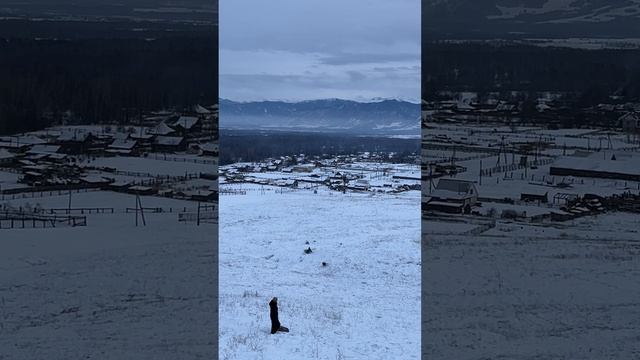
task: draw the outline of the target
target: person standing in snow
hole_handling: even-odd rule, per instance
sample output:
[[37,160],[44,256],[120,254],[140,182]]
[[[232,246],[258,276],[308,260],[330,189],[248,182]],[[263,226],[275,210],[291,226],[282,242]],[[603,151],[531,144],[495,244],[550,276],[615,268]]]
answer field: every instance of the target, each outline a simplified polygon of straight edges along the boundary
[[271,328],[271,334],[274,334],[279,331],[284,332],[289,332],[289,329],[285,327],[281,326],[281,325],[278,318],[278,314],[277,297],[274,297],[269,303],[270,308]]

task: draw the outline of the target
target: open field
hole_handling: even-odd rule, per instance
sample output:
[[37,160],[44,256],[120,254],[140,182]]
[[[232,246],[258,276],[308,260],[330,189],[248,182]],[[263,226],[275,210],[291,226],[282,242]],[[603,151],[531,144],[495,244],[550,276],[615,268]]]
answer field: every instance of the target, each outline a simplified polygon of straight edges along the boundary
[[[215,320],[211,315],[216,303],[212,269],[215,265],[214,259],[216,226],[205,224],[197,228],[193,223],[177,223],[177,213],[145,214],[147,226],[135,227],[135,214],[124,212],[126,207],[135,208],[135,196],[97,191],[73,195],[73,206],[107,206],[116,208],[115,214],[87,214],[87,227],[0,230],[1,261],[0,282],[0,298],[2,302],[0,313],[0,359],[34,359],[39,358],[62,359],[97,357],[103,359],[122,359],[135,354],[135,359],[213,358],[213,341]],[[15,207],[37,203],[46,208],[67,206],[67,195],[43,198],[15,200],[10,203]],[[150,197],[144,197],[143,205],[194,209],[194,202]],[[176,338],[190,340],[176,342]]]
[[640,327],[640,244],[637,227],[637,215],[618,213],[583,218],[568,226],[551,227],[530,225],[523,223],[500,224],[494,229],[477,236],[448,234],[426,235],[423,256],[424,303],[426,311],[423,325],[427,341],[424,345],[426,358],[478,359],[483,358],[526,359],[630,359],[640,356],[640,339],[636,330]]
[[[222,240],[220,247],[220,359],[298,358],[303,359],[418,359],[420,339],[420,270],[419,192],[414,190],[397,194],[337,192],[324,188],[313,190],[300,189],[283,192],[278,187],[244,184],[245,195],[222,195],[220,201],[220,232]],[[281,323],[291,329],[291,333],[270,335],[269,309],[267,305],[273,295],[279,298]],[[309,255],[303,252],[308,246],[313,250]]]

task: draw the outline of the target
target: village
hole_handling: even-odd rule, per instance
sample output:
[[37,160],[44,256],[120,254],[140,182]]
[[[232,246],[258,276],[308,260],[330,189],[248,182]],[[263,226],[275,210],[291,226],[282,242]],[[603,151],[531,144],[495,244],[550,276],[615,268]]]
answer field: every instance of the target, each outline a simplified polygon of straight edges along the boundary
[[542,94],[528,104],[508,96],[481,100],[473,93],[458,93],[440,101],[424,102],[422,118],[422,262],[427,281],[423,283],[423,306],[432,310],[423,314],[423,330],[434,335],[425,342],[426,356],[440,358],[464,358],[471,348],[477,357],[622,358],[631,356],[629,344],[635,344],[633,337],[625,335],[626,329],[637,327],[637,307],[638,247],[638,216],[640,212],[640,120],[637,103],[600,104],[578,109],[561,98]]
[[311,190],[315,191],[319,188],[342,193],[351,192],[387,193],[391,194],[414,190],[420,190],[420,176],[419,159],[417,154],[412,157],[412,163],[400,164],[392,161],[393,154],[373,152],[362,152],[358,154],[317,156],[309,157],[303,154],[284,156],[276,159],[272,158],[256,163],[236,163],[228,165],[220,166],[220,195],[243,193],[242,184],[250,184],[280,188],[280,191]]
[[466,230],[479,234],[496,227],[496,222],[536,224],[543,226],[565,223],[578,218],[614,211],[640,212],[640,119],[639,104],[597,105],[586,110],[604,112],[601,119],[612,119],[607,126],[590,124],[567,128],[562,126],[562,114],[568,111],[559,97],[548,94],[540,97],[534,105],[537,122],[527,121],[523,114],[523,102],[490,100],[481,103],[475,93],[461,93],[448,100],[426,103],[423,112],[422,166],[423,212],[434,230],[442,228],[441,222],[457,218],[472,223]]
[[[206,107],[198,105],[187,111],[159,111],[141,115],[135,120],[130,118],[125,125],[113,124],[89,125],[60,125],[29,133],[0,137],[0,229],[13,228],[31,228],[65,226],[87,226],[87,214],[131,213],[137,224],[155,213],[172,213],[180,222],[214,221],[217,208],[218,110],[217,105]],[[107,193],[121,193],[128,201],[126,207],[115,201],[112,205]]]

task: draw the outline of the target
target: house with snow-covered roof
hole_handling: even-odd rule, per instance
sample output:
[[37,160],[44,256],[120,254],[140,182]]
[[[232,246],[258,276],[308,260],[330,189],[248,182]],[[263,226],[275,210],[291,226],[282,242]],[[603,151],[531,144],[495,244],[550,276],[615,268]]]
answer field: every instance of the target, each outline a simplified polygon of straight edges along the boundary
[[116,139],[107,147],[106,152],[111,154],[124,155],[136,155],[138,152],[138,141],[131,139]]
[[198,104],[194,106],[194,111],[198,114],[202,115],[206,115],[211,114],[211,111],[208,109]]
[[153,150],[159,152],[178,152],[185,151],[187,146],[186,138],[179,136],[157,136],[154,141],[153,146]]
[[218,144],[214,143],[205,143],[203,144],[198,144],[197,146],[201,152],[201,156],[218,156],[219,152]]
[[426,210],[430,210],[455,213],[470,213],[472,207],[478,203],[478,192],[475,184],[471,181],[452,179],[440,179],[434,190],[425,200]]
[[185,135],[189,133],[196,133],[202,131],[202,124],[199,117],[192,116],[181,116],[171,125],[173,129],[180,134]]
[[151,134],[158,136],[169,136],[173,135],[176,132],[172,127],[168,126],[164,121],[162,122],[161,122],[150,131],[150,135]]

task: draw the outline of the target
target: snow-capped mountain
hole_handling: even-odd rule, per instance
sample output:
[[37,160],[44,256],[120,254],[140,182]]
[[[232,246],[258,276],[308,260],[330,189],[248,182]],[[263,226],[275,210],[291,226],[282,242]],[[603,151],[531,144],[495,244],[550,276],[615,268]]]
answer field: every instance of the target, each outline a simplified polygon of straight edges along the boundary
[[453,37],[478,37],[509,36],[586,37],[638,37],[638,29],[640,29],[640,0],[437,0],[425,0],[423,4],[425,35],[430,38]]
[[420,131],[420,105],[408,102],[395,100],[386,100],[367,103],[336,99],[317,100],[298,102],[293,103],[280,101],[238,102],[220,99],[220,127],[229,129],[276,130],[321,132],[337,132],[355,134],[399,135],[418,135]]

